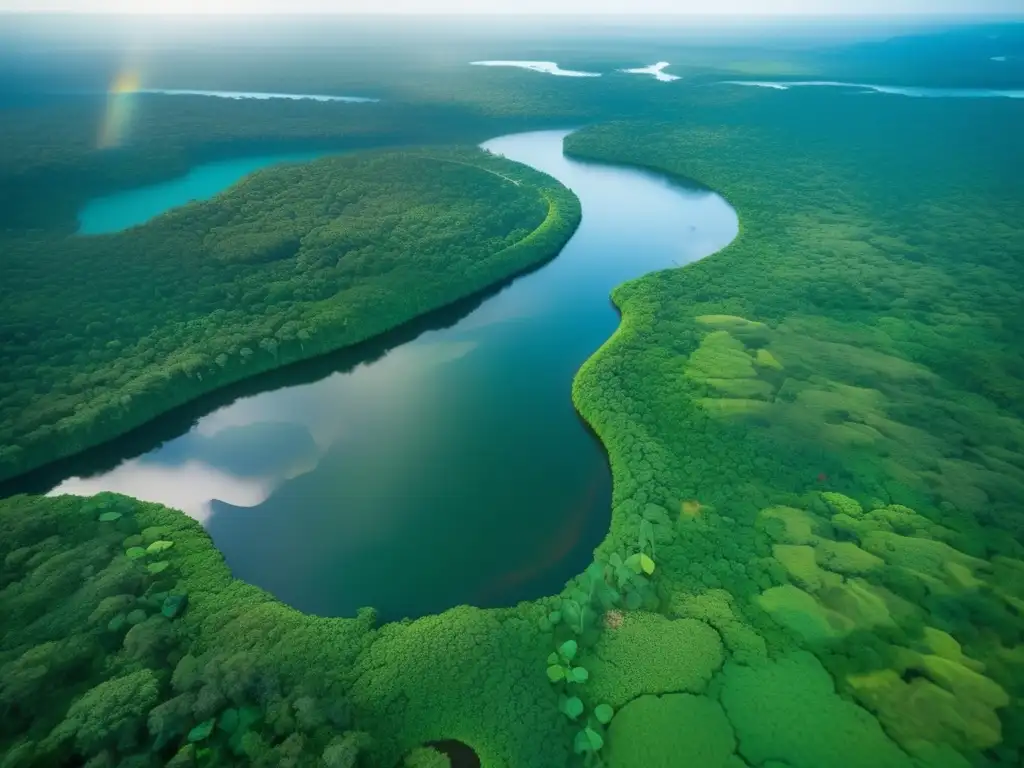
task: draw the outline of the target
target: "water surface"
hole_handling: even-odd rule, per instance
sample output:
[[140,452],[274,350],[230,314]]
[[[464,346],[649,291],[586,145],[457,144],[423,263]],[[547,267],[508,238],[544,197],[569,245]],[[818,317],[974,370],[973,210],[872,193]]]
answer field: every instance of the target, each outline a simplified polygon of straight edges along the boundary
[[285,163],[305,162],[330,153],[327,152],[303,152],[259,155],[202,164],[191,169],[186,175],[169,181],[124,191],[93,199],[79,213],[79,234],[88,235],[112,233],[142,224],[163,212],[195,200],[206,200],[226,189],[254,171],[262,168]]
[[365,97],[313,94],[261,92],[209,90],[165,89],[139,89],[143,93],[170,95],[190,95],[232,99],[250,99],[263,100],[276,99],[299,100],[310,100],[324,102],[370,103],[379,101],[378,99]]
[[651,75],[660,82],[670,82],[680,80],[680,76],[664,72],[665,69],[670,66],[670,62],[662,61],[661,62],[643,67],[627,69],[620,69],[622,73]]
[[858,89],[862,92],[887,94],[923,98],[1024,98],[1024,90],[1015,89],[953,88],[921,87],[917,86],[895,86],[833,81],[765,81],[734,80],[721,82],[723,84],[759,87],[777,90],[788,90],[793,87],[836,87]]
[[472,61],[470,65],[494,67],[515,67],[557,76],[572,77],[600,77],[601,73],[563,69],[556,62],[544,61],[503,60]]
[[584,207],[582,225],[555,261],[519,279],[495,295],[470,300],[361,349],[346,351],[253,380],[237,399],[159,420],[149,429],[86,454],[84,459],[114,466],[89,477],[62,477],[53,492],[91,493],[110,489],[176,506],[203,521],[236,576],[257,584],[304,611],[325,615],[351,615],[359,606],[374,605],[386,620],[434,613],[461,603],[496,607],[557,592],[566,580],[585,568],[610,521],[610,475],[603,449],[576,416],[569,394],[576,369],[614,332],[619,320],[607,297],[612,287],[633,276],[698,259],[726,245],[737,233],[736,215],[722,198],[703,189],[687,189],[645,172],[575,162],[562,156],[563,130],[503,136],[484,146],[553,175],[576,192]]

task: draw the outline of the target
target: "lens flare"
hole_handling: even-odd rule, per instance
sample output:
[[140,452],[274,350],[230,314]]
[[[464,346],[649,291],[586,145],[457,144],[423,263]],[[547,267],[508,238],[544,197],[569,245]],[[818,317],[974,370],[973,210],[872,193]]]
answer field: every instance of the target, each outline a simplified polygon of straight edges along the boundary
[[130,125],[135,106],[135,95],[140,90],[141,80],[139,73],[131,68],[118,73],[108,90],[107,106],[98,139],[98,145],[100,149],[116,147],[123,143]]

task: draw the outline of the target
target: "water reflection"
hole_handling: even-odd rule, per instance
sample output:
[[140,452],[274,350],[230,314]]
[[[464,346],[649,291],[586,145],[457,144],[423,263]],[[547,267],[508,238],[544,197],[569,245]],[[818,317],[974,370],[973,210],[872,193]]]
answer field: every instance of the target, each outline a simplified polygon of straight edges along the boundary
[[[552,592],[586,565],[609,524],[610,477],[603,450],[577,418],[570,400],[570,382],[579,365],[613,333],[618,320],[607,299],[610,288],[628,278],[697,259],[727,244],[737,232],[736,216],[721,198],[703,189],[685,189],[647,173],[570,161],[560,153],[565,131],[546,131],[498,138],[485,146],[554,175],[579,194],[585,215],[578,231],[557,259],[484,298],[480,297],[362,348],[276,372],[199,402],[85,458],[94,468],[65,461],[53,493],[117,490],[180,507],[203,521],[236,575],[262,587],[301,610],[324,615],[351,615],[359,606],[374,605],[385,620],[434,613],[457,604],[506,605]],[[53,469],[32,482],[54,481]]]

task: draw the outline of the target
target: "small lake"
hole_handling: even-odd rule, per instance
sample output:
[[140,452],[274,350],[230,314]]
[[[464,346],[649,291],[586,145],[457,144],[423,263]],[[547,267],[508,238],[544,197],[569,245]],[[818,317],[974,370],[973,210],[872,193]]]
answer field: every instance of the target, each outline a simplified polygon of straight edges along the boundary
[[195,200],[207,200],[258,169],[285,163],[305,162],[329,154],[326,152],[302,152],[259,155],[207,163],[194,167],[186,175],[168,181],[97,198],[89,202],[79,213],[79,234],[91,235],[117,232],[143,223],[163,212]]
[[[609,527],[611,483],[606,455],[573,410],[569,388],[579,366],[614,332],[619,320],[607,296],[616,284],[651,271],[691,262],[726,246],[737,233],[737,215],[719,195],[640,171],[576,162],[562,156],[563,130],[501,136],[484,147],[551,174],[576,192],[582,203],[583,223],[556,260],[484,296],[473,297],[370,343],[262,376],[201,400],[61,466],[47,487],[54,493],[117,491],[181,508],[203,522],[235,574],[306,612],[323,615],[352,615],[360,606],[374,605],[384,621],[435,613],[456,605],[504,606],[554,593],[586,566]],[[142,205],[153,207],[162,194],[165,209],[183,202],[173,182],[121,194],[125,223],[138,223]],[[232,176],[217,163],[196,167],[190,177],[217,175],[228,185]]]

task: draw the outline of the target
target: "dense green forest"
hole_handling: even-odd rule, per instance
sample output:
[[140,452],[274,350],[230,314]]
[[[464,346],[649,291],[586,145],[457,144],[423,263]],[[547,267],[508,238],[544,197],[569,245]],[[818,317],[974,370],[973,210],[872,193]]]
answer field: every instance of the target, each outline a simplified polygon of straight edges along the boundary
[[[874,714],[891,739],[922,765],[1019,765],[1023,754],[1024,645],[1024,353],[1020,287],[1024,278],[1024,228],[1013,212],[1020,208],[1023,110],[1014,104],[887,99],[865,102],[834,94],[782,93],[749,95],[727,107],[668,124],[626,123],[597,126],[569,136],[565,148],[575,156],[654,168],[700,181],[722,192],[738,208],[742,233],[725,251],[684,269],[661,272],[623,285],[612,296],[623,316],[620,332],[583,368],[574,385],[574,400],[610,450],[615,484],[612,532],[601,553],[632,540],[646,516],[665,523],[658,585],[666,615],[691,615],[726,599],[736,614],[735,654],[748,659],[767,642],[792,654],[736,675],[763,696],[762,709],[734,710],[737,692],[726,679],[719,698],[735,729],[753,718],[770,734],[766,710],[795,732],[814,711],[808,700],[833,688]],[[748,760],[783,759],[787,765],[902,765],[907,759],[865,747],[863,760],[828,758],[827,742],[786,745],[766,737],[739,745]],[[641,724],[647,739],[669,740],[684,716],[659,713],[664,736]],[[772,702],[795,685],[808,685],[808,696],[779,712]],[[825,493],[810,506],[805,496],[815,488]]]
[[424,313],[485,288],[553,256],[575,230],[580,208],[573,194],[543,174],[476,149],[435,148],[339,157],[258,172],[210,202],[188,204],[141,226],[113,235],[24,234],[6,237],[0,269],[0,294],[5,310],[0,326],[0,433],[0,477],[7,477],[107,440],[201,394],[253,374],[367,339]]
[[[635,118],[592,125],[567,138],[574,157],[639,166],[698,181],[722,193],[739,211],[741,236],[725,250],[694,264],[631,281],[613,293],[623,325],[575,378],[572,399],[608,449],[614,476],[612,527],[590,566],[558,595],[498,611],[461,607],[436,616],[378,626],[371,608],[338,620],[305,616],[232,577],[201,527],[181,513],[115,495],[0,500],[0,766],[444,766],[447,759],[422,748],[450,738],[471,745],[487,768],[679,768],[983,768],[1024,763],[1024,229],[1021,223],[1024,104],[1003,101],[902,99],[820,90],[769,91],[710,87],[707,72],[676,86],[623,77],[581,82],[513,71],[473,72],[453,85],[420,87],[423,103],[473,83],[434,115],[439,140],[458,131],[529,120]],[[60,161],[62,137],[29,163],[26,147],[60,131],[87,136],[81,125],[54,126],[41,110],[7,147],[0,183],[12,205],[1,265],[3,434],[39,434],[35,455],[7,447],[8,474],[78,446],[126,428],[130,406],[141,418],[213,385],[354,339],[386,328],[383,306],[402,318],[427,308],[410,302],[432,284],[440,300],[471,291],[464,261],[498,253],[476,273],[481,285],[549,256],[569,236],[579,211],[571,194],[527,169],[468,150],[425,149],[333,159],[258,174],[212,203],[192,205],[118,236],[61,237],[83,196],[138,182],[138,158],[169,152],[147,172],[159,178],[199,157],[263,143],[340,146],[356,135],[407,141],[432,128],[405,122],[413,106],[395,106],[389,123],[322,133],[343,107],[243,104],[202,106],[187,120],[148,110],[146,140],[103,156],[83,142]],[[155,376],[151,400],[118,400],[140,370]],[[871,73],[848,52],[833,57],[834,71]],[[63,178],[60,211],[39,206]],[[221,140],[198,139],[216,112]],[[263,124],[235,124],[242,111]]]
[[475,143],[498,133],[494,120],[460,109],[437,105],[370,103],[345,104],[277,99],[271,102],[188,96],[165,97],[132,93],[123,107],[131,113],[131,128],[122,145],[99,149],[97,143],[108,107],[105,99],[75,99],[44,106],[6,111],[0,134],[5,150],[0,154],[0,231],[22,232],[37,230],[73,231],[78,209],[91,198],[183,174],[197,162],[292,148],[364,149],[389,145]]

